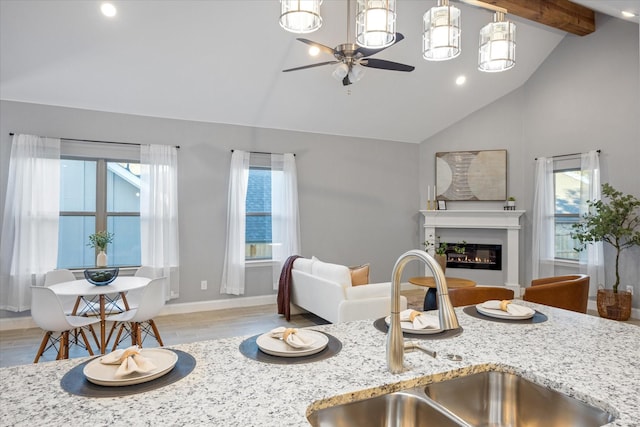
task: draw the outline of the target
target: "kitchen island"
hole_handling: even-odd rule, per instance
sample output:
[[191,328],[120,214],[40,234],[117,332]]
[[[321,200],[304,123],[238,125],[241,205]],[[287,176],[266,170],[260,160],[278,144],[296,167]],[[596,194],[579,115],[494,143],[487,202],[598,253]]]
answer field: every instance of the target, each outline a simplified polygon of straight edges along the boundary
[[180,345],[171,347],[194,355],[197,365],[185,378],[159,389],[139,394],[113,398],[88,398],[69,394],[61,388],[60,381],[67,372],[88,359],[77,359],[11,367],[0,369],[0,425],[5,426],[129,425],[151,425],[272,426],[309,426],[306,417],[310,410],[381,394],[390,391],[488,370],[512,372],[606,410],[617,418],[609,426],[640,426],[640,327],[530,303],[518,302],[536,309],[548,317],[547,321],[535,324],[501,323],[469,316],[460,308],[455,309],[464,333],[454,338],[438,340],[420,340],[421,344],[442,354],[460,354],[464,359],[458,363],[439,356],[434,359],[421,352],[405,353],[405,371],[397,375],[388,373],[385,359],[386,335],[374,328],[372,320],[312,327],[333,335],[343,343],[342,350],[333,357],[313,363],[291,365],[269,364],[249,359],[239,352],[239,346],[246,336]]

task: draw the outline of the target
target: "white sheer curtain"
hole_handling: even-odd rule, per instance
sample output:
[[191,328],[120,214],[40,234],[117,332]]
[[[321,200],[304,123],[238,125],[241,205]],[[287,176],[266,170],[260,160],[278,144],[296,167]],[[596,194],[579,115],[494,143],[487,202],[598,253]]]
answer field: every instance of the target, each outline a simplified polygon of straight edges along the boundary
[[[580,215],[581,217],[588,212],[587,200],[601,200],[601,192],[599,154],[594,150],[581,155],[581,167],[582,175],[580,201]],[[590,276],[590,295],[593,296],[597,294],[598,285],[605,283],[604,272],[603,242],[597,242],[592,244],[587,245],[586,250],[580,253],[580,272]]]
[[250,161],[250,153],[238,150],[234,150],[231,157],[230,173],[228,195],[227,236],[226,248],[220,293],[239,295],[244,294],[245,282],[245,234],[246,200]]
[[178,222],[177,171],[177,147],[162,145],[141,145],[140,150],[141,176],[140,203],[141,259],[143,265],[152,267],[158,277],[166,277],[168,285],[166,289],[166,299],[179,298],[179,245]]
[[271,175],[272,207],[272,245],[273,279],[274,290],[278,290],[278,283],[283,264],[288,257],[300,253],[300,234],[296,167],[294,154],[289,153],[283,154],[271,154],[272,171]]
[[0,245],[0,309],[12,311],[21,311],[29,309],[31,300],[30,285],[35,284],[43,284],[45,272],[56,268],[57,263],[58,243],[60,177],[60,139],[38,137],[31,135],[14,135],[12,143],[4,214],[2,225],[2,237]]
[[555,207],[554,172],[554,166],[553,159],[541,157],[537,159],[535,171],[535,183],[533,213],[532,236],[532,278],[537,278],[553,276],[554,272],[555,244],[555,225],[554,221]]

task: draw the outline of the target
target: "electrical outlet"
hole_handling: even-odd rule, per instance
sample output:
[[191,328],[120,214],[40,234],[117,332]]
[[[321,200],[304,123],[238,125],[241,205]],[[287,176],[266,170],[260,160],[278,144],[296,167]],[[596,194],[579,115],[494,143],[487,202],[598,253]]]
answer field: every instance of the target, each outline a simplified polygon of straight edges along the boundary
[[626,291],[631,293],[633,295],[634,288],[631,286],[627,286],[626,289]]
[[208,284],[206,280],[202,280],[201,283],[201,290],[207,290]]

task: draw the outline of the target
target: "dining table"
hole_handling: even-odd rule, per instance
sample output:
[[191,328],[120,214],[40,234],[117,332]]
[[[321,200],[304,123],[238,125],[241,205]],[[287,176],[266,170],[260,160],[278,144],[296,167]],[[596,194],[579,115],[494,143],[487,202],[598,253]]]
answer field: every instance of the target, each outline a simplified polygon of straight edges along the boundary
[[[62,282],[49,287],[57,296],[77,296],[72,315],[85,315],[90,314],[83,309],[92,306],[96,298],[100,308],[97,312],[100,318],[100,350],[101,354],[106,354],[106,316],[107,312],[106,307],[108,301],[110,300],[109,295],[119,295],[125,310],[130,310],[126,297],[126,292],[145,287],[151,280],[150,278],[133,276],[118,276],[115,280],[107,285],[98,286],[91,283],[84,279],[80,279],[72,281]],[[83,301],[87,303],[84,307],[81,305]]]

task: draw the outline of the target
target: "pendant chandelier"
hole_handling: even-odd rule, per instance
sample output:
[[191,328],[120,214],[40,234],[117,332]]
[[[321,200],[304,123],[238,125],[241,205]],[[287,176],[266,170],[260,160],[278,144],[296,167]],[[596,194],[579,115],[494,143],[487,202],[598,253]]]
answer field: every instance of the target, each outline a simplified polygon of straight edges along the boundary
[[396,26],[396,0],[357,0],[356,25],[356,43],[360,46],[375,49],[379,49],[387,47],[393,44],[395,40]]
[[320,28],[322,24],[322,18],[320,14],[320,6],[323,0],[280,0],[281,6],[281,12],[279,20],[280,26],[284,29],[291,32],[301,34],[313,32]]
[[438,0],[438,6],[432,8],[425,13],[423,17],[423,58],[430,61],[439,61],[452,59],[458,56],[461,52],[460,43],[460,36],[461,32],[460,23],[460,10],[454,6],[449,6],[449,0]]
[[478,64],[479,71],[490,72],[501,72],[512,68],[515,64],[515,24],[505,21],[503,12],[496,12],[494,16],[494,22],[488,24],[480,30],[480,34]]

